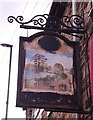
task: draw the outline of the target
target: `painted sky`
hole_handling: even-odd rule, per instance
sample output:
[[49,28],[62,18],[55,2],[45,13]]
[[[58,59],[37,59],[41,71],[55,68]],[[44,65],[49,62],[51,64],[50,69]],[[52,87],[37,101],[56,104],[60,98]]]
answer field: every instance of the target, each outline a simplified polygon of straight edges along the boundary
[[73,66],[73,55],[71,54],[64,54],[60,53],[54,54],[43,52],[27,51],[26,50],[26,54],[27,60],[26,58],[27,62],[27,63],[31,63],[31,61],[30,61],[33,55],[34,56],[36,54],[40,54],[45,56],[47,59],[47,61],[48,65],[52,66],[56,63],[61,63],[64,67],[65,68],[72,68]]

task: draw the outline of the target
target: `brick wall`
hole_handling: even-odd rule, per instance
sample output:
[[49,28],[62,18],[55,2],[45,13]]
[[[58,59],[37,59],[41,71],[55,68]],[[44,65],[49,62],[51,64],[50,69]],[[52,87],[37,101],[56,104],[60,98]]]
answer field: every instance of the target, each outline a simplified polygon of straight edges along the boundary
[[[89,15],[89,12],[91,8],[91,4],[90,2],[88,3],[84,3],[80,4],[79,11],[83,8],[84,12],[84,17],[85,23],[87,27],[87,34],[85,35],[85,39],[83,38],[80,43],[81,50],[80,54],[81,64],[81,69],[82,85],[82,98],[83,106],[84,110],[86,110],[90,109],[91,103],[91,94],[90,85],[90,81],[89,66],[89,40],[91,35],[93,31],[93,23]],[[85,120],[90,120],[88,119],[92,120],[92,114],[88,114],[86,115],[81,115],[80,117],[84,119]]]
[[[77,3],[76,8],[77,6],[77,14],[80,15],[84,15],[85,24],[86,24],[88,30],[86,35],[85,33],[85,39],[84,36],[80,42],[80,49],[81,49],[80,53],[81,71],[82,87],[82,98],[83,106],[84,110],[86,110],[90,108],[91,102],[91,96],[90,87],[89,72],[89,41],[90,37],[93,32],[93,23],[90,17],[89,16],[89,12],[91,8],[91,2],[79,3],[81,2]],[[49,119],[48,120],[52,118],[53,119],[62,118],[60,119],[65,120],[66,117],[66,120],[70,118],[74,118],[75,119],[76,117],[76,120],[78,116],[80,120],[81,117],[82,119],[83,120],[88,120],[88,119],[92,120],[92,116],[93,116],[92,114],[86,114],[88,115],[82,114],[84,115],[77,114],[79,115],[72,113],[74,114],[70,113],[54,112],[49,112],[52,113],[48,115],[47,112],[48,111],[43,111],[41,115],[43,120],[43,118],[45,118]],[[65,10],[65,15],[70,15],[72,14],[71,3],[72,2],[70,2],[67,7],[66,12]],[[69,36],[65,36],[68,37],[69,39]],[[84,10],[84,14],[83,12]]]

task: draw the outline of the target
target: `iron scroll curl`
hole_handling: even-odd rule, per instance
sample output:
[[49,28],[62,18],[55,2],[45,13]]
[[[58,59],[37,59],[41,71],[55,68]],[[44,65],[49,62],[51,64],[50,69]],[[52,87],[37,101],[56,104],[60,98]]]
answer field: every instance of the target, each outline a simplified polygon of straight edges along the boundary
[[84,21],[84,20],[81,16],[77,15],[73,15],[69,17],[68,16],[64,16],[62,20],[62,23],[65,25],[63,26],[70,28],[68,27],[72,28],[71,27],[78,29],[85,29],[86,27]]

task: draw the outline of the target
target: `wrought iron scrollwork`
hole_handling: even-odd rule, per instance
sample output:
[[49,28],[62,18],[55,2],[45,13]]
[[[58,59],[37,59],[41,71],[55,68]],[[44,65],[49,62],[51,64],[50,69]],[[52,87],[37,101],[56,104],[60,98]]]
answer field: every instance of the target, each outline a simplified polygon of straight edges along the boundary
[[13,16],[9,16],[8,18],[8,22],[12,23],[14,20],[20,24],[23,25],[31,23],[33,23],[33,25],[38,25],[42,26],[42,27],[46,25],[47,20],[47,16],[49,15],[45,14],[43,15],[37,15],[35,16],[30,20],[26,22],[23,22],[24,19],[23,16],[17,16],[17,18],[16,18]]
[[73,28],[71,27],[78,29],[84,29],[85,27],[84,19],[80,16],[78,15],[73,15],[69,17],[68,16],[64,16],[62,20],[63,25],[64,27]]
[[9,16],[8,18],[8,22],[12,23],[14,20],[20,24],[22,24],[21,20],[22,22],[24,18],[22,17],[24,16],[17,16],[17,18],[16,18],[13,16]]
[[[51,16],[47,14],[43,14],[45,15],[37,15],[35,16],[30,20],[26,22],[22,21],[24,20],[23,16],[17,16],[16,18],[13,16],[9,16],[8,18],[8,22],[12,23],[14,20],[23,26],[24,27],[21,27],[26,29],[26,25],[27,27],[30,23],[31,24],[30,27],[31,29],[31,26],[39,26],[39,28],[42,27],[40,28],[45,29],[46,27],[50,29],[48,30],[52,30],[55,29],[61,32],[64,31],[65,33],[64,29],[67,31],[65,32],[69,31],[68,29],[72,30],[69,32],[74,33],[83,33],[83,35],[86,30],[86,27],[84,21],[84,20],[81,16],[77,15],[73,15],[69,17],[70,16],[63,16],[61,20],[54,16]],[[82,31],[82,32],[80,31],[81,29]],[[35,30],[35,27],[34,28]]]

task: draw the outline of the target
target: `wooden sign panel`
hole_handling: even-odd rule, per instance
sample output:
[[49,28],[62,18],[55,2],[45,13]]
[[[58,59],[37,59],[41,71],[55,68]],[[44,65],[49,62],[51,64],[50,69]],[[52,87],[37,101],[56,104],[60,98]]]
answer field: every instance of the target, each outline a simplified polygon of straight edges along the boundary
[[[50,108],[55,109],[59,109],[62,111],[66,110],[69,111],[74,111],[74,110],[78,111],[82,110],[82,105],[80,97],[81,95],[81,81],[80,72],[79,53],[79,49],[78,42],[72,42],[68,40],[64,37],[56,33],[52,32],[41,32],[35,34],[30,37],[20,37],[19,56],[19,62],[18,77],[17,96],[17,106],[19,107],[28,108],[32,107],[33,108],[43,108],[48,109]],[[39,41],[44,38],[47,34],[51,39],[51,36],[53,36],[59,41],[61,46],[56,50],[54,51],[48,51],[44,49],[40,46]]]

